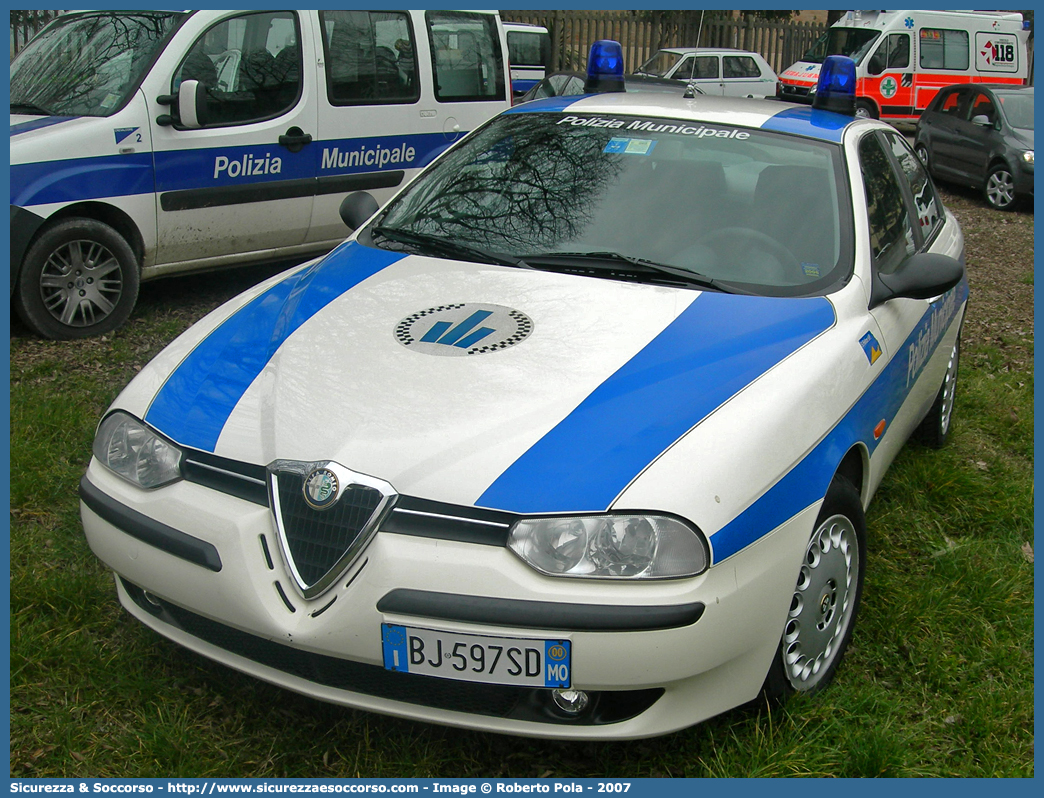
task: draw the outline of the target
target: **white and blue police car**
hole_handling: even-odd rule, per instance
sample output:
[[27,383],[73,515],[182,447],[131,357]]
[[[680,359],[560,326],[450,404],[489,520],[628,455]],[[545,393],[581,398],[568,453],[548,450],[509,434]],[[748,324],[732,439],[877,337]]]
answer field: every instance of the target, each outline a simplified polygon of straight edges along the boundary
[[218,662],[300,693],[351,707],[441,724],[548,738],[640,738],[678,730],[758,697],[817,691],[830,682],[853,632],[867,561],[864,510],[901,445],[914,433],[937,446],[950,434],[966,288],[961,231],[903,138],[887,125],[829,110],[851,108],[852,63],[840,58],[825,66],[816,108],[765,101],[620,92],[619,50],[600,42],[591,57],[592,94],[530,103],[500,114],[448,151],[380,211],[366,194],[349,195],[342,212],[355,234],[327,256],[268,280],[213,312],[170,345],[126,387],[101,422],[81,489],[83,523],[91,548],[114,572],[119,600],[133,616],[162,635]]

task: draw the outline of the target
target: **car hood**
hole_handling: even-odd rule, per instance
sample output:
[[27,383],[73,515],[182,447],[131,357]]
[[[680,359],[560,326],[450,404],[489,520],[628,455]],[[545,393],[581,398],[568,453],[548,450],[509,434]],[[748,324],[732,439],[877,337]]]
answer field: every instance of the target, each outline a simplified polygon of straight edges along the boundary
[[602,510],[651,462],[716,408],[834,324],[834,309],[826,298],[785,299],[729,295],[406,255],[348,242],[326,258],[277,280],[216,323],[205,337],[175,345],[156,362],[177,363],[167,374],[143,373],[144,383],[157,387],[143,415],[150,424],[180,444],[238,460],[266,464],[278,459],[332,462],[389,481],[401,494],[522,512]]

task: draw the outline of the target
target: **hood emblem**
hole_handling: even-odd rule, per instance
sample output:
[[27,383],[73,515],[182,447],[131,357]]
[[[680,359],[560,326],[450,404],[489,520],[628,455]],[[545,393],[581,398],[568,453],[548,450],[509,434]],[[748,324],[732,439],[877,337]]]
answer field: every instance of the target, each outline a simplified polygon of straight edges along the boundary
[[395,328],[395,337],[401,345],[425,354],[444,356],[464,356],[490,353],[508,348],[526,339],[533,330],[533,322],[527,315],[517,310],[494,304],[460,303],[438,306],[419,311],[401,320]]
[[310,462],[278,460],[268,466],[269,497],[283,560],[297,590],[306,599],[315,598],[333,587],[366,547],[396,500],[395,488],[385,481],[353,471],[333,461]]
[[335,503],[339,494],[339,482],[337,476],[327,468],[319,468],[314,470],[306,477],[303,487],[303,493],[306,503],[314,509],[319,510],[326,510]]

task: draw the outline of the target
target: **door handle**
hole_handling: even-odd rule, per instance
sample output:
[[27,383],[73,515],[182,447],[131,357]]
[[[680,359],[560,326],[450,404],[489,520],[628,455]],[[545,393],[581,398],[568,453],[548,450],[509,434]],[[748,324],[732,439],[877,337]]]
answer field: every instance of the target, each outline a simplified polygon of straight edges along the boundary
[[304,146],[312,141],[311,134],[304,133],[299,127],[293,126],[287,130],[285,134],[279,136],[278,143],[286,148],[291,152],[295,153],[301,150]]

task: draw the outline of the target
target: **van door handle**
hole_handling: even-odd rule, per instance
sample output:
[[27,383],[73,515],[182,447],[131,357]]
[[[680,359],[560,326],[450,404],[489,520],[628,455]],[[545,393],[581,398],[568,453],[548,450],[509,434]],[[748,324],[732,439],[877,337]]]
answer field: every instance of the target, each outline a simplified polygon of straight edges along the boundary
[[304,146],[312,141],[311,134],[304,133],[299,127],[293,126],[287,130],[286,134],[280,135],[278,139],[279,144],[286,147],[291,152],[299,152]]

